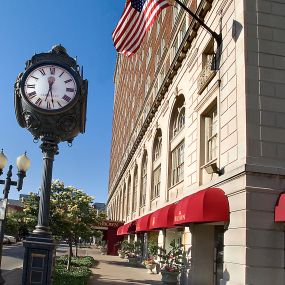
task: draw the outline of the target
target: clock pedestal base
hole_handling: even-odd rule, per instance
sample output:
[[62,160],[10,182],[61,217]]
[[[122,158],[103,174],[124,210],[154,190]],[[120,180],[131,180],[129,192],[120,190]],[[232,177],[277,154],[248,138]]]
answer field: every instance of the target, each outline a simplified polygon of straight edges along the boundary
[[52,284],[52,275],[55,256],[55,244],[50,236],[41,236],[33,234],[24,241],[25,252],[24,257],[24,261],[22,281],[22,285],[30,285],[35,284],[48,285]]

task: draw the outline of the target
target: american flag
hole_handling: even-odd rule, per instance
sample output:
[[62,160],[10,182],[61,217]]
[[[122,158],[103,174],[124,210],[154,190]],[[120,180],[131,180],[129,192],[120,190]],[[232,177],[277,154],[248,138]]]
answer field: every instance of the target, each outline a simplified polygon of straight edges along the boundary
[[118,52],[129,56],[135,53],[139,48],[147,31],[149,30],[159,14],[162,10],[170,5],[169,0],[129,0],[126,4],[123,14],[118,23],[112,35],[115,47]]

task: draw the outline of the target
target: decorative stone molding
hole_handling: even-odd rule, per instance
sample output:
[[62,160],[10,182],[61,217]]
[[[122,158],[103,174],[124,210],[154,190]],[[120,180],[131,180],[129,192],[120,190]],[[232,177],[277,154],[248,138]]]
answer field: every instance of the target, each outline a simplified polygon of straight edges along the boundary
[[215,55],[208,55],[204,66],[202,71],[198,77],[197,83],[198,85],[198,94],[200,95],[208,85],[212,79],[213,79],[216,74],[217,71],[214,68]]

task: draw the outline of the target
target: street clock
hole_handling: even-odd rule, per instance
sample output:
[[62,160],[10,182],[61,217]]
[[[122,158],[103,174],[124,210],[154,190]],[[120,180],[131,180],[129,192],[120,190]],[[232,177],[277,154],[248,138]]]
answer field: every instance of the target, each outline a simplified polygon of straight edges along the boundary
[[57,142],[66,141],[70,142],[80,133],[85,133],[86,115],[86,108],[88,88],[88,81],[83,79],[83,75],[75,59],[69,56],[63,46],[57,44],[50,52],[37,54],[27,61],[25,71],[18,76],[15,85],[14,99],[16,116],[18,122],[20,126],[29,130],[36,139],[47,137]]

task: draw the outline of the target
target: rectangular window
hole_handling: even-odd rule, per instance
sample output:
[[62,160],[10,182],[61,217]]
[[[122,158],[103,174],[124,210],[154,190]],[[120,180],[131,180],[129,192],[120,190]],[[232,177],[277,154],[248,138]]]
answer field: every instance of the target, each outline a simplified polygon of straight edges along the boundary
[[165,41],[163,38],[161,41],[160,54],[161,58],[163,56],[165,48]]
[[184,178],[184,141],[174,149],[171,154],[172,163],[171,172],[171,186],[173,186],[178,183],[182,181]]
[[161,68],[161,70],[159,74],[159,78],[158,82],[159,88],[160,88],[163,82],[165,76],[164,67],[163,65]]
[[217,119],[217,107],[215,106],[205,117],[205,128],[206,148],[206,163],[213,160],[217,158],[217,152],[218,148],[217,139],[218,124]]
[[161,23],[161,16],[160,16],[157,21],[157,39],[160,35],[160,31]]
[[140,205],[141,207],[145,206],[146,200],[146,195],[147,179],[147,167],[146,160],[143,165],[142,176],[142,187],[141,196]]
[[175,6],[173,6],[172,11],[173,11],[172,16],[173,17],[172,20],[172,28],[175,26],[176,20],[179,13],[179,9],[180,5],[177,5],[177,7]]
[[186,33],[186,20],[184,20],[180,27],[179,36],[179,45],[181,44],[183,40]]
[[160,185],[161,171],[161,167],[160,165],[154,170],[153,175],[153,188],[152,199],[154,199],[160,196]]
[[134,188],[133,201],[133,205],[132,209],[134,213],[136,211],[137,203],[137,196],[138,182],[138,178],[137,173],[135,173],[134,178]]
[[147,68],[149,64],[151,59],[152,53],[152,49],[150,46],[149,48],[146,61],[146,66]]
[[172,61],[174,59],[178,50],[178,38],[177,36],[173,43],[172,50]]

